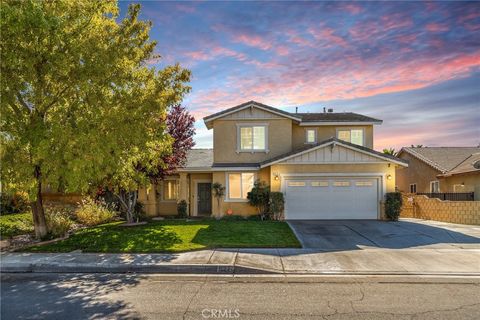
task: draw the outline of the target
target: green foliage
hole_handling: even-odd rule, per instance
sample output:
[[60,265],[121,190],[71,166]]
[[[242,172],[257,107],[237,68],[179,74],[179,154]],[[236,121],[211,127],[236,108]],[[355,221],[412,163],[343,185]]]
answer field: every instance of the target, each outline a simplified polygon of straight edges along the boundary
[[109,222],[113,220],[116,216],[116,213],[112,206],[106,203],[103,199],[95,200],[89,197],[81,201],[79,208],[76,210],[75,215],[78,222],[84,225],[91,226],[97,225]]
[[[86,192],[100,184],[130,191],[148,183],[148,176],[163,166],[163,157],[171,152],[172,139],[166,132],[165,118],[169,107],[180,103],[190,88],[186,85],[191,73],[176,64],[157,71],[148,63],[159,58],[154,52],[157,43],[149,39],[151,22],[139,20],[140,5],[131,5],[124,18],[120,19],[117,1],[90,0],[26,1],[7,0],[2,2],[0,25],[2,39],[0,43],[1,89],[0,113],[1,173],[3,192],[25,191],[33,202],[39,195],[40,183],[65,192]],[[32,211],[41,214],[36,206]]]
[[33,231],[33,227],[32,216],[30,212],[20,213],[5,215],[0,216],[0,239],[9,238],[18,235],[32,233]]
[[29,203],[27,195],[23,193],[18,192],[14,194],[9,194],[1,193],[0,212],[2,215],[15,213],[19,213],[24,212],[29,210]]
[[284,211],[284,206],[285,202],[284,200],[284,196],[282,192],[270,192],[270,197],[269,208],[270,212],[273,216],[273,219],[278,220],[280,220]]
[[262,216],[262,218],[266,218],[268,215],[268,207],[269,203],[270,187],[264,182],[258,180],[254,182],[254,186],[250,192],[248,192],[247,197],[249,204],[257,208],[258,214]]
[[287,223],[275,221],[231,221],[210,219],[198,221],[171,220],[155,221],[146,225],[124,228],[115,223],[106,224],[91,228],[79,230],[67,239],[51,244],[25,249],[29,251],[50,252],[69,252],[80,249],[85,252],[100,252],[111,253],[134,252],[138,253],[175,252],[190,250],[211,248],[258,247],[292,247],[297,248],[301,246],[289,227]]
[[398,219],[400,215],[402,204],[402,196],[400,192],[391,192],[386,194],[385,209],[385,213],[388,218],[393,221],[398,221]]
[[46,239],[51,239],[66,236],[68,232],[72,229],[74,223],[71,218],[73,214],[72,210],[68,208],[60,206],[47,206],[45,211],[45,215],[48,232]]
[[386,149],[387,148],[383,149],[383,153],[389,155],[396,156],[397,153],[394,148],[390,148]]
[[184,200],[182,200],[177,203],[177,213],[178,217],[182,218],[186,218],[188,216],[187,211],[187,207],[188,209],[187,202]]

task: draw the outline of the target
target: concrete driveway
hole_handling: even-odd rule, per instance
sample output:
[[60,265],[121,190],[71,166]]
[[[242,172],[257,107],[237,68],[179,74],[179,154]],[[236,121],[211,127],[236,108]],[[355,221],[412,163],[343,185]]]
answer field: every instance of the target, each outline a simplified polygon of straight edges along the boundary
[[366,220],[301,220],[289,221],[290,225],[305,249],[317,249],[329,251],[363,249],[381,248],[385,249],[416,249],[420,248],[441,249],[480,249],[480,226],[463,225],[416,219],[402,219],[397,222]]

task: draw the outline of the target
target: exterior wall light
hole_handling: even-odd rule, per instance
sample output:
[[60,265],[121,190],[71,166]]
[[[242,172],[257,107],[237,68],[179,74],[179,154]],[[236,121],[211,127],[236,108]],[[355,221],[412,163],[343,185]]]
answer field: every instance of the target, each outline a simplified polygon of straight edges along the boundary
[[279,180],[279,174],[278,173],[274,173],[274,180],[277,181]]
[[388,179],[386,180],[391,180],[392,178],[392,177],[389,173],[386,178]]

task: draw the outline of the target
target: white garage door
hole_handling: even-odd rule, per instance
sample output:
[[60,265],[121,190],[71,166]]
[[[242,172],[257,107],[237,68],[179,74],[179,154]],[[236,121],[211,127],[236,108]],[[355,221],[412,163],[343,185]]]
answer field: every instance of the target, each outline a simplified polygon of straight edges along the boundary
[[295,219],[377,219],[378,205],[378,183],[376,178],[345,178],[341,177],[327,178],[321,178],[316,179],[310,178],[286,179],[285,193],[286,219],[294,220]]

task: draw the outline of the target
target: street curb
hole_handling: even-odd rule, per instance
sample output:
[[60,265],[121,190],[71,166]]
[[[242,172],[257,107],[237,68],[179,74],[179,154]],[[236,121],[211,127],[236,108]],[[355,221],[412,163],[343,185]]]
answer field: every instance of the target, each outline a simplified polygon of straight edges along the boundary
[[64,264],[60,265],[48,264],[9,265],[1,265],[0,273],[4,274],[11,273],[96,273],[119,274],[133,273],[142,274],[159,274],[157,275],[171,274],[199,276],[203,275],[207,276],[211,275],[228,276],[270,276],[277,277],[281,276],[298,277],[323,276],[421,276],[476,277],[480,277],[480,273],[444,272],[437,272],[377,271],[365,272],[346,271],[290,272],[285,272],[274,270],[261,269],[235,265],[191,264],[145,265],[119,265],[97,266],[84,266],[72,264]]

